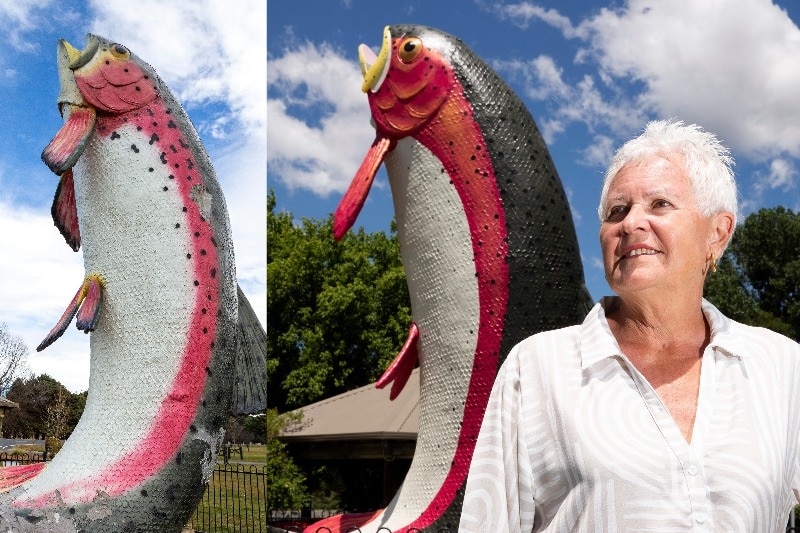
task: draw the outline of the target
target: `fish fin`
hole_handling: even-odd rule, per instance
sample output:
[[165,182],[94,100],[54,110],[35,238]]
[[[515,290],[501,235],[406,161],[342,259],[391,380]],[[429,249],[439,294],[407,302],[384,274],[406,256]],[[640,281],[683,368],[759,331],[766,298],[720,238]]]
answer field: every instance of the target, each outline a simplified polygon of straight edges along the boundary
[[36,476],[45,468],[48,463],[43,462],[24,465],[18,465],[0,468],[0,493],[4,493],[13,489]]
[[73,107],[65,123],[42,152],[41,158],[54,173],[60,175],[73,166],[82,154],[87,144],[96,123],[96,114],[94,109],[85,107]]
[[79,250],[81,242],[80,230],[78,223],[77,208],[74,187],[74,177],[71,169],[67,169],[62,175],[52,204],[51,211],[54,223],[71,248],[75,251]]
[[413,370],[417,366],[418,358],[418,345],[419,331],[417,325],[412,322],[407,339],[402,347],[400,352],[376,383],[376,387],[380,389],[384,388],[389,382],[394,382],[390,392],[390,400],[394,400],[400,393],[405,386]]
[[84,283],[85,294],[79,310],[77,314],[76,323],[77,328],[87,333],[94,330],[100,317],[104,290],[102,277],[94,274],[87,277]]
[[266,353],[267,339],[265,331],[241,288],[237,284],[238,302],[238,320],[237,331],[238,339],[235,366],[236,385],[233,409],[233,414],[251,414],[263,412],[266,408],[266,391],[267,387],[266,364]]
[[378,134],[372,144],[335,212],[333,222],[334,236],[337,241],[352,227],[365,202],[370,189],[379,168],[383,162],[387,153],[396,146],[396,141]]
[[[99,314],[99,303],[102,302],[102,279],[97,274],[87,276],[84,281],[67,307],[56,324],[41,343],[37,346],[36,351],[42,351],[58,339],[66,330],[82,303],[89,293],[92,293],[90,300],[85,306],[81,308],[81,314],[79,318],[79,329],[85,329],[90,325],[93,329]],[[85,327],[80,327],[82,323]]]

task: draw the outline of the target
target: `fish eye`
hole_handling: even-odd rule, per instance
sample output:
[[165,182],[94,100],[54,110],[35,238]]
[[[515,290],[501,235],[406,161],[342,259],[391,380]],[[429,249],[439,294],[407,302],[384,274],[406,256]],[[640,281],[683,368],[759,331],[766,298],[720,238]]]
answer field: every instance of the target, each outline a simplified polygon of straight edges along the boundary
[[118,58],[127,58],[129,55],[129,50],[124,46],[120,44],[115,44],[110,48],[111,54]]
[[398,46],[400,60],[407,63],[414,61],[421,54],[423,47],[421,39],[417,37],[411,37],[404,39]]

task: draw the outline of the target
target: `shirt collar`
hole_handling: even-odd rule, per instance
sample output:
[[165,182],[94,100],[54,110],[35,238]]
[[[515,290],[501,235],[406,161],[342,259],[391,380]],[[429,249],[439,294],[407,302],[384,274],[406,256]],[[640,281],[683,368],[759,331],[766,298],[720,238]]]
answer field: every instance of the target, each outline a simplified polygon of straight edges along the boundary
[[[581,326],[580,351],[581,367],[585,369],[604,359],[612,357],[624,357],[605,317],[605,310],[615,303],[616,296],[605,296],[590,311]],[[732,331],[734,322],[725,316],[711,303],[703,298],[701,305],[704,314],[710,326],[711,332],[710,346],[721,354],[741,359],[746,358],[747,354],[738,336]]]

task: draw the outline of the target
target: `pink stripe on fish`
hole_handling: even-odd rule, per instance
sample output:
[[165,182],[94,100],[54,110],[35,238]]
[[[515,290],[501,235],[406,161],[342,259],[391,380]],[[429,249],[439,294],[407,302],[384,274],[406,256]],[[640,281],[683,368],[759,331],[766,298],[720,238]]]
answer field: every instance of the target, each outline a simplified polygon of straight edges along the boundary
[[[214,349],[219,303],[218,258],[213,229],[207,221],[193,197],[197,194],[195,187],[203,188],[203,181],[200,171],[187,143],[162,100],[158,99],[147,108],[123,118],[99,116],[96,135],[112,137],[115,130],[126,125],[135,127],[151,138],[149,145],[136,148],[158,150],[161,162],[169,168],[169,184],[164,186],[164,192],[177,191],[183,202],[184,219],[191,240],[187,260],[191,260],[194,280],[186,279],[196,287],[195,303],[191,315],[188,336],[179,368],[164,401],[153,420],[151,428],[132,451],[100,471],[87,478],[58,488],[61,498],[72,503],[92,501],[100,490],[113,497],[131,489],[157,474],[167,462],[175,458],[187,432],[196,431],[191,424],[197,413]],[[28,501],[20,501],[14,503],[37,507],[57,503],[56,493],[49,493]]]

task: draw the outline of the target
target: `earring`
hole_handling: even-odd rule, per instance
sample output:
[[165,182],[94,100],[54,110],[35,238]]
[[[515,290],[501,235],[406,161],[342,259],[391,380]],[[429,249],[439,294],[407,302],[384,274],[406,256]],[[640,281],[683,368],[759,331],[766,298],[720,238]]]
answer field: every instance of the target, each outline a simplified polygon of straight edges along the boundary
[[713,252],[710,254],[711,264],[711,271],[712,273],[716,273],[717,269]]

